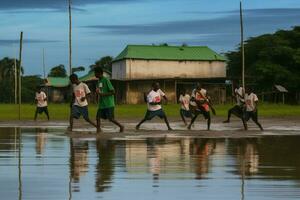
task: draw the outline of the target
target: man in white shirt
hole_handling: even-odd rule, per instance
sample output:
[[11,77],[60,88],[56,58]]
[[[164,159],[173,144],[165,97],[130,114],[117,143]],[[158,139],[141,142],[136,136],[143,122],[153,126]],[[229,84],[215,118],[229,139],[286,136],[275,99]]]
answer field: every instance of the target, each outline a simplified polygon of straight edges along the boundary
[[186,91],[185,89],[184,92],[180,95],[179,100],[179,101],[181,105],[180,111],[180,115],[185,125],[187,125],[187,123],[185,119],[186,118],[192,118],[193,116],[191,111],[189,107],[190,103],[191,96],[190,98],[190,96]]
[[73,118],[78,119],[79,119],[81,115],[82,115],[84,119],[92,125],[97,128],[96,124],[90,120],[88,113],[88,104],[86,96],[90,94],[90,91],[88,87],[85,83],[79,81],[78,76],[75,74],[71,74],[70,77],[69,77],[72,84],[73,89],[72,100],[72,104],[70,120],[70,125],[69,130],[72,131],[73,127]]
[[38,86],[37,89],[37,91],[35,95],[35,100],[37,104],[36,110],[34,118],[35,122],[37,119],[37,114],[42,114],[44,112],[46,115],[49,122],[49,118],[50,120],[47,103],[47,97],[44,91],[41,90],[41,86]]
[[150,120],[157,116],[164,120],[168,128],[168,130],[172,130],[167,119],[166,115],[163,110],[161,104],[162,98],[164,98],[166,102],[167,101],[167,97],[166,97],[164,92],[160,89],[159,83],[156,82],[152,84],[152,89],[149,93],[146,98],[147,102],[147,111],[145,116],[141,121],[136,127],[137,131],[139,129],[141,124],[148,120]]
[[190,106],[191,110],[194,115],[189,125],[188,124],[188,129],[191,129],[191,127],[194,122],[200,113],[201,114],[202,114],[207,121],[207,130],[210,130],[211,119],[210,112],[211,105],[207,96],[207,92],[204,88],[203,90],[201,83],[197,83],[197,85],[195,89],[194,89],[192,93],[192,97],[190,102]]
[[250,118],[256,123],[261,130],[263,130],[262,126],[258,121],[258,112],[257,108],[258,104],[258,98],[256,94],[254,93],[253,92],[252,88],[248,88],[246,91],[245,98],[245,107],[246,111],[244,116],[244,120],[247,122]]
[[235,87],[234,85],[235,90],[234,91],[234,96],[236,100],[236,105],[230,109],[229,108],[227,120],[223,121],[223,123],[229,123],[230,121],[231,115],[233,114],[242,120],[245,130],[247,129],[246,124],[246,123],[243,117],[244,113],[244,106],[245,102],[244,97],[244,91],[243,87],[240,87],[236,85]]

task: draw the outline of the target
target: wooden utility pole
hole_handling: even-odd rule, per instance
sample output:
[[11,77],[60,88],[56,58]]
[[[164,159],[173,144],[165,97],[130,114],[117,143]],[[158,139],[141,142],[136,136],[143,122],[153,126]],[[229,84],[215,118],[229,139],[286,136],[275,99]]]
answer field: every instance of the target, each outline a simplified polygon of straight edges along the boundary
[[69,76],[72,72],[72,12],[71,5],[72,1],[71,3],[72,0],[68,0],[69,4]]
[[43,47],[43,75],[44,79],[46,79],[46,75],[45,64],[45,52]]
[[23,36],[23,32],[21,32],[20,35],[20,43],[19,56],[19,60],[18,75],[19,80],[18,89],[19,95],[18,93],[19,101],[19,111],[18,109],[19,113],[19,121],[21,118],[21,100],[22,102],[21,95],[21,80],[22,72],[21,74],[22,58],[22,48]]
[[241,37],[241,46],[242,62],[242,86],[244,90],[243,93],[244,96],[245,94],[245,61],[244,44],[244,34],[243,19],[242,2],[241,0],[240,2],[240,21]]
[[15,55],[14,62],[14,90],[15,104],[17,104],[18,100],[18,96],[17,98],[18,93],[17,90],[18,86],[17,81],[18,83],[17,72],[18,71],[17,68],[16,56],[18,55]]

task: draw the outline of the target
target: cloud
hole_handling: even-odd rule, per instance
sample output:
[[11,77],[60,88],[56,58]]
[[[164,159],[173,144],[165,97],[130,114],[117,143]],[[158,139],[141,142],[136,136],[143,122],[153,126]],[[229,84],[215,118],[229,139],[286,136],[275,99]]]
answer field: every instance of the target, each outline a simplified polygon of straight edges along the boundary
[[[197,19],[177,21],[161,22],[158,23],[144,24],[116,25],[97,25],[83,26],[86,28],[99,30],[103,32],[108,32],[109,34],[120,35],[143,35],[182,34],[212,34],[227,33],[225,34],[235,33],[239,32],[239,12],[230,12],[230,14],[222,17],[202,20],[203,19]],[[300,8],[298,9],[269,9],[247,10],[246,9],[244,18],[245,22],[245,28],[250,34],[254,33],[267,31],[281,28],[282,26],[289,25],[295,25],[300,23]]]
[[[0,10],[13,10],[32,9],[49,9],[60,10],[66,8],[67,8],[68,2],[67,0],[5,0],[0,2]],[[82,9],[79,7],[91,4],[109,4],[113,3],[130,2],[139,1],[137,0],[72,0],[72,4],[75,8],[80,9]]]
[[[206,19],[194,19],[178,21],[173,21],[145,24],[109,25],[97,25],[83,26],[95,34],[95,29],[97,34],[101,33],[119,36],[145,36],[149,38],[153,35],[153,38],[160,36],[160,37],[164,36],[171,39],[165,41],[173,44],[184,43],[198,45],[206,45],[213,46],[218,49],[233,49],[235,45],[239,44],[240,25],[239,16],[239,11],[226,11],[223,15],[216,18]],[[291,9],[258,9],[246,10],[244,11],[245,33],[246,38],[256,36],[261,34],[273,32],[279,29],[287,29],[300,24],[300,8],[293,8]]]
[[[58,43],[62,41],[56,40],[42,40],[30,39],[26,39],[22,41],[24,42],[22,43],[26,43],[24,44],[29,43]],[[0,45],[6,45],[19,44],[20,41],[19,40],[3,39],[1,40],[0,41]]]
[[[275,14],[284,15],[291,15],[298,14],[300,9],[300,8],[265,8],[263,9],[244,9],[243,12],[244,15],[250,14],[251,15],[255,14],[262,15],[271,15]],[[189,14],[239,14],[240,10],[230,10],[228,11],[214,11],[210,12],[202,11],[201,12],[197,11],[186,11],[182,13]]]

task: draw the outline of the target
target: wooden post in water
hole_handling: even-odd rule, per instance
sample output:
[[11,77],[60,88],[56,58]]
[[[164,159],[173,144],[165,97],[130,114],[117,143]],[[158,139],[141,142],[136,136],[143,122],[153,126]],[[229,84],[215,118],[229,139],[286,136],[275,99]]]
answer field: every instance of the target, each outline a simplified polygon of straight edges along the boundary
[[72,73],[72,14],[71,10],[72,12],[71,5],[71,0],[68,0],[69,4],[69,75],[73,74]]
[[19,95],[18,93],[19,102],[18,100],[19,106],[18,112],[19,114],[19,121],[21,118],[21,102],[22,104],[21,100],[22,102],[21,95],[21,80],[22,72],[21,74],[22,60],[22,48],[23,36],[23,32],[21,32],[20,35],[20,42],[19,57],[19,61],[18,76],[19,81],[18,86],[18,91]]
[[245,95],[245,61],[244,44],[244,32],[243,19],[242,2],[241,0],[240,3],[240,22],[241,38],[241,46],[242,62],[242,87],[244,88],[243,95]]
[[18,189],[19,193],[18,197],[20,197],[17,199],[22,200],[23,193],[22,190],[22,159],[21,161],[22,157],[21,151],[22,147],[22,139],[21,132],[20,128],[16,129],[18,130],[18,137],[19,141],[18,152]]

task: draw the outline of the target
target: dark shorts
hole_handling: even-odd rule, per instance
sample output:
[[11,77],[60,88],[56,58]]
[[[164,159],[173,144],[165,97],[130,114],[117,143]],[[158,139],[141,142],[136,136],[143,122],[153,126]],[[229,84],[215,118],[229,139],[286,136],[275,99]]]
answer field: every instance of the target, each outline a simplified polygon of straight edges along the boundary
[[203,110],[205,109],[202,107],[195,109],[193,112],[194,115],[197,116],[200,114],[202,114],[203,115],[205,119],[209,119],[210,117],[210,111]]
[[48,109],[46,105],[45,107],[38,107],[37,106],[36,111],[38,114],[42,114],[43,112],[48,113]]
[[98,109],[96,118],[98,119],[102,118],[103,119],[114,119],[114,107],[112,107],[108,108]]
[[234,107],[230,109],[231,113],[235,115],[240,118],[242,118],[244,113],[243,109],[244,108],[238,105],[235,105]]
[[192,118],[193,116],[192,112],[189,110],[180,109],[180,114],[185,117],[188,118]]
[[250,119],[254,120],[252,121],[257,121],[258,119],[258,112],[256,111],[257,112],[251,111],[246,111],[244,115],[244,120],[247,121]]
[[88,112],[88,106],[80,107],[82,106],[73,105],[72,108],[72,117],[76,119],[79,119],[81,115],[85,120],[87,120],[89,119]]
[[147,110],[146,115],[145,113],[145,118],[146,120],[150,120],[157,116],[161,118],[161,119],[165,117],[166,116],[163,110],[161,109],[154,111]]

